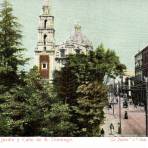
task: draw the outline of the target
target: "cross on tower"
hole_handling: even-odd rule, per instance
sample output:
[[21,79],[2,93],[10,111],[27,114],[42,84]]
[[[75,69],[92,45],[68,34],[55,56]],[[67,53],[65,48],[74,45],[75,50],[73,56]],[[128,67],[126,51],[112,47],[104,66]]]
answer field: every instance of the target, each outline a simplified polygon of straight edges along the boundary
[[51,0],[43,0],[43,9],[42,7],[43,11],[43,14],[46,15],[50,15],[51,7]]

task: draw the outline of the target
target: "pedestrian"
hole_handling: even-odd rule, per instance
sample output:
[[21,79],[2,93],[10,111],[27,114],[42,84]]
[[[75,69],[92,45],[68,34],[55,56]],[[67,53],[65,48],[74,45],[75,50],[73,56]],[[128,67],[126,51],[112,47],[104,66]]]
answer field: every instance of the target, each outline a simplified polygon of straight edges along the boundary
[[110,127],[111,134],[113,134],[114,128],[114,126],[111,122]]
[[110,110],[112,108],[111,104],[110,102],[109,106]]
[[134,107],[137,108],[137,104],[134,104]]
[[116,101],[118,105],[118,98],[116,98]]
[[103,128],[101,130],[101,137],[104,137],[105,132]]
[[118,121],[118,134],[121,134],[121,125]]
[[124,119],[128,119],[128,115],[127,111],[125,111],[124,118]]

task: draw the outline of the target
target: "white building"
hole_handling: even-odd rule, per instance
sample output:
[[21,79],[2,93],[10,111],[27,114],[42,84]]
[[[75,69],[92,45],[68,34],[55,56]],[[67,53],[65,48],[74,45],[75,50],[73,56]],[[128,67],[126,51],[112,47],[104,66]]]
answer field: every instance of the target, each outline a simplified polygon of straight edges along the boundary
[[81,31],[81,26],[79,25],[75,25],[75,29],[73,35],[69,37],[70,38],[63,43],[58,45],[56,45],[55,40],[54,18],[55,17],[51,15],[51,0],[43,0],[42,13],[39,17],[38,37],[37,47],[35,50],[35,54],[36,60],[35,62],[39,69],[41,75],[43,79],[46,79],[52,81],[52,78],[54,70],[60,70],[60,69],[63,65],[64,67],[63,62],[66,58],[66,56],[70,54],[83,53],[88,54],[86,53],[90,50],[93,50],[93,48],[92,44]]

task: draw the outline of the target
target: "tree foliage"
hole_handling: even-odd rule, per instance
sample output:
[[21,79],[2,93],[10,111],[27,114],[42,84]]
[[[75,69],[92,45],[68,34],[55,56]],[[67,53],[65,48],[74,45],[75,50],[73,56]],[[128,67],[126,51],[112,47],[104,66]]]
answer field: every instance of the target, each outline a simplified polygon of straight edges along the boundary
[[123,74],[126,67],[119,61],[119,57],[115,53],[115,52],[109,49],[105,49],[102,44],[94,51],[89,51],[87,55],[83,53],[74,55],[69,55],[66,62],[65,67],[55,73],[55,79],[54,84],[57,89],[57,93],[70,105],[71,109],[71,122],[76,125],[75,136],[99,136],[100,129],[99,129],[104,119],[104,114],[103,110],[107,102],[107,92],[108,90],[106,84],[107,78],[114,77],[118,76]]
[[14,15],[13,17],[13,11],[12,6],[6,1],[8,0],[4,0],[4,1],[1,6],[2,6],[2,10],[0,12],[0,76],[1,82],[0,80],[0,85],[3,85],[9,87],[16,84],[19,80],[18,70],[19,66],[26,64],[24,63],[29,59],[25,59],[22,54],[25,50],[22,46],[22,37],[20,29],[20,25],[17,21],[17,19]]
[[76,97],[76,91],[78,86],[77,77],[76,77],[74,68],[70,66],[67,63],[64,68],[63,68],[59,71],[55,71],[54,76],[54,80],[53,82],[55,89],[58,93],[57,92],[58,98],[62,101],[66,103],[72,103],[73,101]]
[[13,90],[20,82],[20,77],[21,73],[19,70],[19,66],[21,66],[25,64],[25,62],[29,59],[24,58],[23,55],[23,51],[25,51],[25,50],[22,46],[22,37],[20,29],[20,25],[17,21],[17,19],[13,14],[12,6],[6,1],[8,0],[3,0],[5,1],[1,4],[0,17],[0,116],[1,120],[0,121],[0,135],[10,135],[11,133],[11,129],[10,124],[11,120],[10,120],[4,116],[4,110],[3,110],[6,106],[8,102],[6,101],[10,100]]
[[59,101],[59,103],[56,103],[52,104],[50,111],[50,125],[49,130],[50,128],[50,134],[51,132],[50,136],[63,137],[71,136],[75,136],[75,131],[77,128],[75,124],[70,120],[72,115],[71,112],[70,106],[69,105]]
[[27,136],[40,135],[42,131],[42,126],[43,124],[47,124],[46,121],[47,121],[45,117],[46,117],[49,112],[50,103],[52,99],[48,96],[48,92],[41,83],[39,74],[37,70],[37,68],[34,68],[25,76],[23,85],[20,85],[12,89],[8,92],[7,99],[1,106],[2,112],[3,118],[4,116],[11,129],[11,134],[14,136]]
[[52,85],[47,82],[42,81],[39,74],[37,67],[32,68],[29,73],[24,76],[22,85],[20,85],[17,87],[10,90],[5,94],[6,98],[4,103],[0,105],[1,109],[1,116],[6,118],[0,123],[6,123],[5,125],[1,125],[1,128],[6,130],[4,131],[9,131],[9,133],[1,131],[0,132],[1,135],[10,136],[65,136],[72,136],[73,129],[75,125],[71,123],[69,119],[70,117],[70,110],[69,105],[62,102],[55,96],[57,96]]
[[103,109],[107,102],[107,88],[103,85],[100,84],[97,81],[79,86],[77,92],[79,97],[77,99],[77,105],[73,106],[76,116],[76,122],[78,127],[77,134],[79,136],[99,136],[100,128],[100,126],[104,120],[104,114]]

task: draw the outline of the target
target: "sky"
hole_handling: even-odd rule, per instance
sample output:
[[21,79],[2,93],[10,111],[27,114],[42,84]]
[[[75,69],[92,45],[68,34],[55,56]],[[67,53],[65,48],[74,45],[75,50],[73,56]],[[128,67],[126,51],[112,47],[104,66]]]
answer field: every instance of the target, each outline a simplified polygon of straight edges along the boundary
[[[52,0],[52,13],[55,17],[55,27],[56,33],[55,35],[56,43],[59,44],[65,41],[69,37],[73,30],[75,24],[79,23],[82,27],[82,31],[93,44],[95,49],[102,42],[106,48],[109,48],[114,50],[120,58],[121,62],[125,64],[129,70],[134,70],[134,55],[141,49],[148,45],[148,10],[147,8],[148,4],[148,0]],[[23,43],[24,47],[28,49],[26,55],[32,58],[32,59],[27,67],[32,67],[34,64],[34,50],[37,44],[37,31],[39,19],[38,17],[41,13],[42,7],[42,0],[9,0],[13,5],[14,15],[18,17],[19,21],[22,25],[23,39]]]

